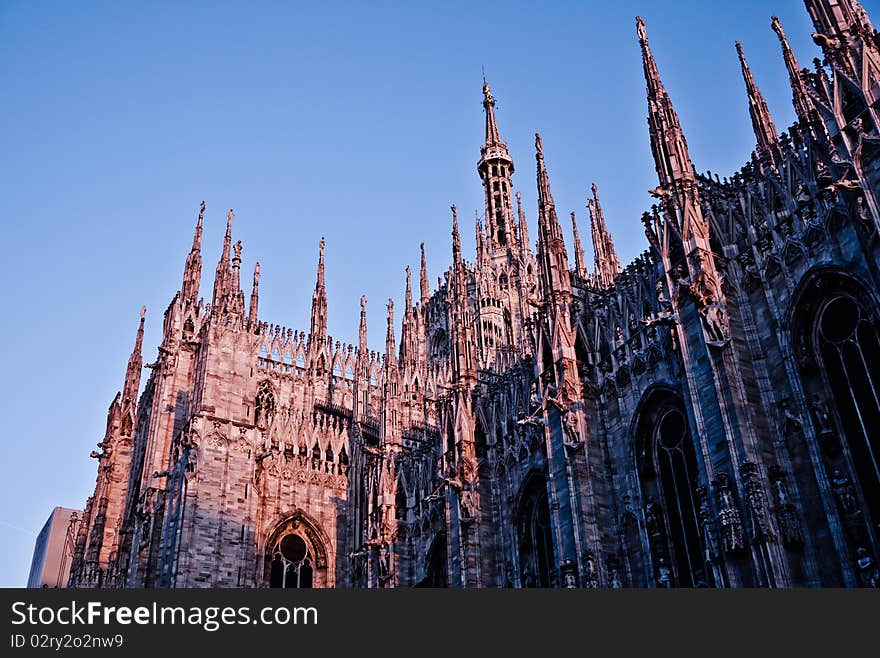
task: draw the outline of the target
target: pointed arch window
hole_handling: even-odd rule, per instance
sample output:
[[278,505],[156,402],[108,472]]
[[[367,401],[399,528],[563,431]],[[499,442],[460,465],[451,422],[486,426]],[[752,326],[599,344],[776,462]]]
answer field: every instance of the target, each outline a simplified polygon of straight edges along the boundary
[[874,527],[880,522],[880,336],[877,323],[852,296],[841,294],[832,297],[820,308],[815,329],[818,356],[823,366],[845,435],[851,469],[855,474]]
[[268,381],[264,381],[259,385],[257,394],[255,399],[254,420],[255,425],[260,429],[264,429],[268,428],[275,413],[275,399],[274,392],[271,385]]
[[518,531],[521,585],[526,588],[548,588],[554,586],[554,557],[551,524],[546,484],[544,478],[534,477],[524,491],[518,517]]
[[655,584],[662,587],[704,587],[713,585],[713,571],[709,563],[700,523],[698,489],[700,483],[697,456],[683,403],[678,397],[670,392],[656,392],[644,403],[638,419],[639,471],[642,493],[645,505],[645,518],[654,569]]

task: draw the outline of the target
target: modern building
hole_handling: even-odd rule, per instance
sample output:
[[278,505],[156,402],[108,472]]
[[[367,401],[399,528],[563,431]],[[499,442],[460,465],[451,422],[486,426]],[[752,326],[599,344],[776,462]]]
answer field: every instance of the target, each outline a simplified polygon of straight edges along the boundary
[[60,507],[55,507],[36,539],[27,587],[31,588],[52,587],[67,587],[78,525],[82,511]]

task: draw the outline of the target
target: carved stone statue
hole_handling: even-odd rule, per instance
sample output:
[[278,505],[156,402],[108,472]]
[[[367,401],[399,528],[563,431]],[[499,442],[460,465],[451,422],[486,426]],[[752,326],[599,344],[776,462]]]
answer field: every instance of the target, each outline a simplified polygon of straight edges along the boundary
[[880,587],[880,575],[874,559],[865,547],[859,547],[857,550],[857,563],[860,581],[863,587],[870,588],[876,588]]
[[653,495],[648,500],[645,506],[645,522],[648,533],[651,538],[662,537],[663,533],[660,517],[660,512],[659,507]]
[[833,429],[832,422],[828,407],[822,398],[818,393],[813,396],[810,406],[817,424],[817,429],[819,433],[831,432]]
[[581,439],[577,414],[570,407],[563,412],[562,425],[564,433],[565,445],[569,447],[575,447],[581,445]]
[[745,546],[744,535],[740,513],[730,487],[730,482],[727,476],[723,474],[717,480],[716,487],[719,504],[719,523],[721,530],[723,544],[726,551],[731,552],[742,550]]
[[856,502],[854,492],[854,488],[850,478],[839,469],[835,468],[832,474],[831,481],[834,493],[842,512],[846,514],[853,513],[856,509]]
[[657,583],[659,588],[672,588],[671,571],[664,557],[660,557],[657,568]]

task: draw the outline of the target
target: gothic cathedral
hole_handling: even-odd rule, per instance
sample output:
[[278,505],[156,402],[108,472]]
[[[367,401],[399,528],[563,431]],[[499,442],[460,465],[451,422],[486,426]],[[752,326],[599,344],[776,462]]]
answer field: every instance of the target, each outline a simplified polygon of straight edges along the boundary
[[[259,317],[259,263],[247,305],[240,278],[242,244],[233,240],[231,211],[209,301],[201,299],[203,203],[179,290],[164,313],[161,345],[153,363],[142,364],[143,313],[122,389],[110,405],[105,435],[94,453],[99,471],[78,534],[69,584],[79,587],[877,587],[880,580],[880,37],[857,0],[805,0],[824,58],[802,69],[777,18],[772,21],[790,77],[797,122],[780,135],[737,43],[757,145],[750,161],[730,179],[696,172],[676,110],[661,80],[642,19],[636,22],[647,88],[649,134],[658,177],[654,204],[641,218],[650,248],[621,268],[595,185],[588,206],[595,263],[587,264],[575,219],[572,265],[554,203],[540,135],[535,137],[538,207],[536,245],[513,185],[514,161],[500,133],[492,91],[484,84],[485,140],[477,169],[485,191],[485,215],[476,222],[476,262],[463,260],[456,207],[452,213],[452,264],[435,289],[427,280],[424,245],[416,301],[408,268],[400,339],[389,301],[384,351],[368,349],[364,298],[356,345],[328,337],[323,239],[308,333],[265,322]],[[141,369],[151,371],[141,391]]]

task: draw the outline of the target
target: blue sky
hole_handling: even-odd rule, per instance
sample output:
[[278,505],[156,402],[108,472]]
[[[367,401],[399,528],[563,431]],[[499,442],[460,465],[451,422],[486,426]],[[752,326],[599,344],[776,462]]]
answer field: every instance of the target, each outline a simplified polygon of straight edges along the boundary
[[[261,262],[261,320],[307,330],[319,238],[325,236],[330,335],[342,340],[356,339],[360,295],[367,294],[371,347],[383,346],[386,298],[402,303],[405,265],[418,267],[419,243],[425,241],[432,283],[451,261],[449,204],[456,203],[465,218],[483,205],[476,166],[483,133],[481,66],[494,89],[501,134],[510,146],[534,239],[535,227],[534,131],[541,131],[559,216],[584,215],[589,185],[596,181],[623,263],[647,248],[639,219],[656,181],[648,142],[644,85],[633,17],[644,15],[663,79],[678,110],[698,169],[730,174],[745,162],[754,144],[734,43],[739,38],[781,131],[793,121],[789,84],[769,15],[778,14],[804,67],[819,53],[810,40],[811,24],[800,0],[557,2],[330,3],[244,2],[72,3],[6,0],[0,4],[0,168],[7,319],[0,327],[3,362],[0,392],[4,425],[0,457],[7,467],[0,481],[0,587],[25,584],[35,537],[54,505],[81,507],[94,486],[95,461],[87,457],[103,434],[107,406],[121,386],[142,303],[148,307],[144,360],[155,359],[163,311],[178,288],[200,201],[206,200],[203,294],[208,298],[228,208],[235,208],[234,238],[243,240],[247,290],[255,258]],[[463,237],[466,258],[474,252],[473,232]],[[877,18],[880,1],[862,3]]]

